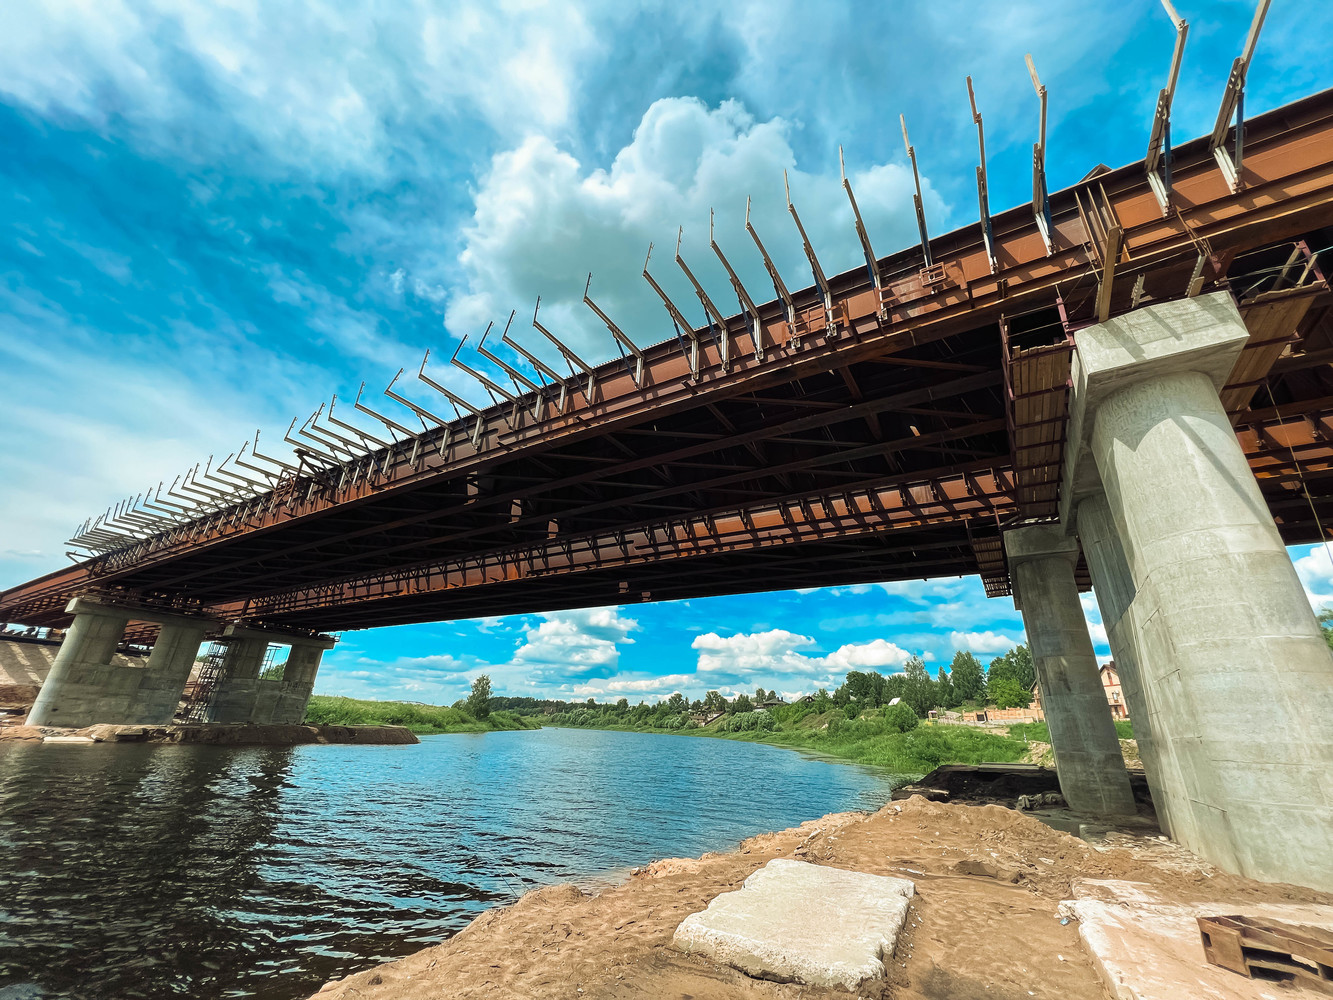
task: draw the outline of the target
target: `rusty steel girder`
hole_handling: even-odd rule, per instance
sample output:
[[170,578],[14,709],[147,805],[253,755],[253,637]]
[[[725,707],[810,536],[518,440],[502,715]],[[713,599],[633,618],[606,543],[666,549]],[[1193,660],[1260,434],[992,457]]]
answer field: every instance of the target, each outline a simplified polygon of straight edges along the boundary
[[[1234,191],[1203,138],[1173,150],[1173,211],[1164,215],[1140,163],[1103,173],[1051,196],[1050,251],[1027,205],[990,218],[994,270],[980,223],[931,240],[928,265],[920,247],[875,261],[877,281],[863,267],[828,279],[831,309],[814,286],[765,304],[726,320],[726,359],[714,339],[695,331],[690,349],[672,340],[641,350],[632,366],[610,361],[542,390],[479,411],[325,471],[286,475],[279,487],[0,595],[0,619],[58,623],[67,596],[94,585],[184,606],[210,607],[246,619],[287,600],[287,609],[356,600],[371,579],[408,578],[423,565],[458,567],[500,552],[536,552],[534,540],[499,543],[496,525],[449,521],[488,513],[514,535],[532,531],[545,514],[527,512],[524,503],[563,491],[552,524],[605,514],[619,520],[605,531],[571,531],[563,541],[650,534],[663,520],[653,507],[667,502],[702,509],[709,490],[755,493],[748,518],[790,493],[780,482],[815,471],[866,495],[907,454],[901,476],[919,481],[933,453],[939,466],[925,482],[956,482],[965,469],[986,468],[1019,484],[984,517],[953,511],[949,570],[976,572],[979,536],[997,534],[997,517],[1051,508],[1058,485],[1047,473],[1060,436],[1039,430],[1060,415],[1015,416],[1008,344],[1001,351],[1001,319],[1038,310],[1058,310],[1065,330],[1139,304],[1192,294],[1223,281],[1232,263],[1247,253],[1333,224],[1333,92],[1324,92],[1246,122],[1242,184]],[[1303,407],[1299,400],[1255,433],[1256,474],[1285,474],[1273,433]],[[927,525],[866,512],[875,529],[829,520],[823,538],[901,532],[909,554],[911,534]],[[717,433],[658,433],[657,425],[693,413],[718,417]],[[797,527],[784,523],[753,548],[814,545]],[[846,398],[810,398],[802,385],[841,372]],[[498,468],[526,467],[525,480],[488,493],[478,485]],[[752,406],[761,416],[730,432],[723,409]],[[897,438],[881,425],[885,416],[926,423]],[[423,562],[412,549],[423,544],[453,546],[457,552]],[[867,365],[902,375],[900,382],[865,383]],[[1318,451],[1289,448],[1292,475],[1306,455],[1318,472]],[[837,440],[848,421],[860,421],[868,438]],[[743,533],[726,535],[729,554],[747,552]],[[830,494],[826,485],[807,489],[807,506]],[[379,569],[358,569],[372,549]],[[625,456],[624,436],[645,445]],[[663,481],[651,489],[641,478],[656,471]],[[678,484],[671,476],[683,468],[696,477]],[[837,578],[836,558],[830,554],[825,576]],[[766,448],[794,452],[770,462]],[[754,453],[743,463],[722,449]],[[610,549],[587,541],[605,563]],[[406,502],[435,489],[429,503]],[[1238,430],[1252,427],[1239,407]],[[699,548],[689,558],[715,558]]]

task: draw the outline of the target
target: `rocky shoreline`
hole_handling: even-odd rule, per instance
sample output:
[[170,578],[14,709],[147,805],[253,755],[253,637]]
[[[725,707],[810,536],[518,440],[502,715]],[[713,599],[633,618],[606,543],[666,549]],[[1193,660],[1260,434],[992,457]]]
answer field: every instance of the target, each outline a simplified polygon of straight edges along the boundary
[[420,743],[417,737],[405,727],[388,725],[364,726],[278,724],[249,724],[190,723],[154,726],[99,725],[78,729],[26,725],[0,727],[0,742],[85,743],[134,743],[236,746],[285,746],[317,744],[374,745],[407,745]]

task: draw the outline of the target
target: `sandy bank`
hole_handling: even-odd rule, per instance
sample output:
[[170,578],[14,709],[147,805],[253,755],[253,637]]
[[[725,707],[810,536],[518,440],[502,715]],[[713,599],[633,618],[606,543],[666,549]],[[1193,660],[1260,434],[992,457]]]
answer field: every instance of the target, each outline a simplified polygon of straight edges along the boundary
[[233,724],[173,724],[159,726],[100,725],[77,729],[36,726],[16,726],[0,727],[0,741],[95,743],[121,743],[126,742],[225,745],[258,745],[285,746],[309,744],[396,745],[416,744],[420,740],[405,727],[396,726],[281,725]]
[[889,804],[875,814],[834,814],[790,830],[751,838],[732,853],[660,861],[636,872],[623,884],[592,894],[565,884],[530,893],[511,906],[487,912],[450,940],[392,963],[328,984],[317,994],[318,1000],[423,1000],[427,998],[589,998],[692,997],[701,1000],[846,997],[849,993],[759,981],[675,952],[668,946],[677,924],[775,857],[792,857],[836,867],[912,879],[918,888],[886,982],[862,985],[860,997],[900,998],[1104,1000],[1103,986],[1080,944],[1075,921],[1062,925],[1056,908],[1077,878],[1128,879],[1149,884],[1165,899],[1237,902],[1333,901],[1312,890],[1253,882],[1215,870],[1174,845],[1143,837],[1114,834],[1094,846],[1003,806],[931,803],[919,797]]

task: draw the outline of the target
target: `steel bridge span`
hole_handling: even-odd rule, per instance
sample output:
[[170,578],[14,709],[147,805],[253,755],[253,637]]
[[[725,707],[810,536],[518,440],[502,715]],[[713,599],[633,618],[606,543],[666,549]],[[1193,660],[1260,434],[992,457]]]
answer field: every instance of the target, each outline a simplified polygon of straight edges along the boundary
[[[1333,512],[1333,296],[1324,275],[1333,242],[1333,90],[1243,122],[1243,148],[1228,128],[1116,170],[1098,167],[1076,185],[995,215],[978,222],[885,258],[867,251],[867,265],[826,279],[809,249],[815,284],[759,304],[737,283],[741,313],[725,317],[701,288],[709,325],[695,330],[664,294],[678,336],[647,348],[599,311],[623,358],[591,367],[561,345],[569,374],[539,363],[492,407],[465,407],[453,420],[398,390],[399,416],[357,402],[371,428],[314,415],[291,461],[253,455],[212,480],[196,476],[176,492],[139,500],[80,530],[88,559],[0,594],[0,620],[72,629],[32,716],[53,725],[111,712],[136,719],[134,696],[110,698],[110,653],[124,636],[155,641],[159,669],[174,671],[204,635],[225,634],[231,658],[212,717],[272,721],[303,707],[328,632],[385,625],[777,589],[980,573],[989,595],[1013,595],[1026,617],[1066,795],[1074,807],[1109,816],[1132,807],[1082,618],[1077,590],[1096,588],[1161,816],[1172,835],[1212,861],[1256,876],[1333,887],[1333,664],[1281,544],[1324,540]],[[299,670],[267,696],[254,664],[269,640],[292,643]],[[1218,724],[1234,734],[1226,752],[1207,735]],[[1258,671],[1273,708],[1253,705]]]

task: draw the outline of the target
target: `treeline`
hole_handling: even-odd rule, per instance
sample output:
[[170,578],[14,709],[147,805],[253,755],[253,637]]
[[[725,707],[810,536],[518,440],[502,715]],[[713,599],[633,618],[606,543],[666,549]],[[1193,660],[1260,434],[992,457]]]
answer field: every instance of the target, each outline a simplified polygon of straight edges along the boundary
[[[933,710],[992,704],[1000,708],[1025,707],[1031,703],[1031,686],[1036,678],[1028,646],[1019,644],[984,668],[971,652],[957,652],[951,663],[932,676],[919,656],[909,658],[902,672],[884,675],[876,671],[850,671],[836,690],[818,689],[803,703],[807,711],[824,712],[836,706],[852,718],[867,710],[890,705],[896,701],[908,705],[919,718]],[[598,702],[594,697],[582,702],[524,697],[490,697],[490,709],[531,716],[544,716],[554,725],[598,726],[607,724],[651,728],[687,729],[723,714],[733,716],[757,715],[753,721],[725,721],[718,728],[731,732],[766,727],[765,704],[769,717],[785,721],[794,706],[778,705],[778,693],[759,687],[752,696],[744,692],[729,700],[716,690],[692,701],[679,692],[652,704],[642,701],[633,706],[623,697],[614,702]]]

